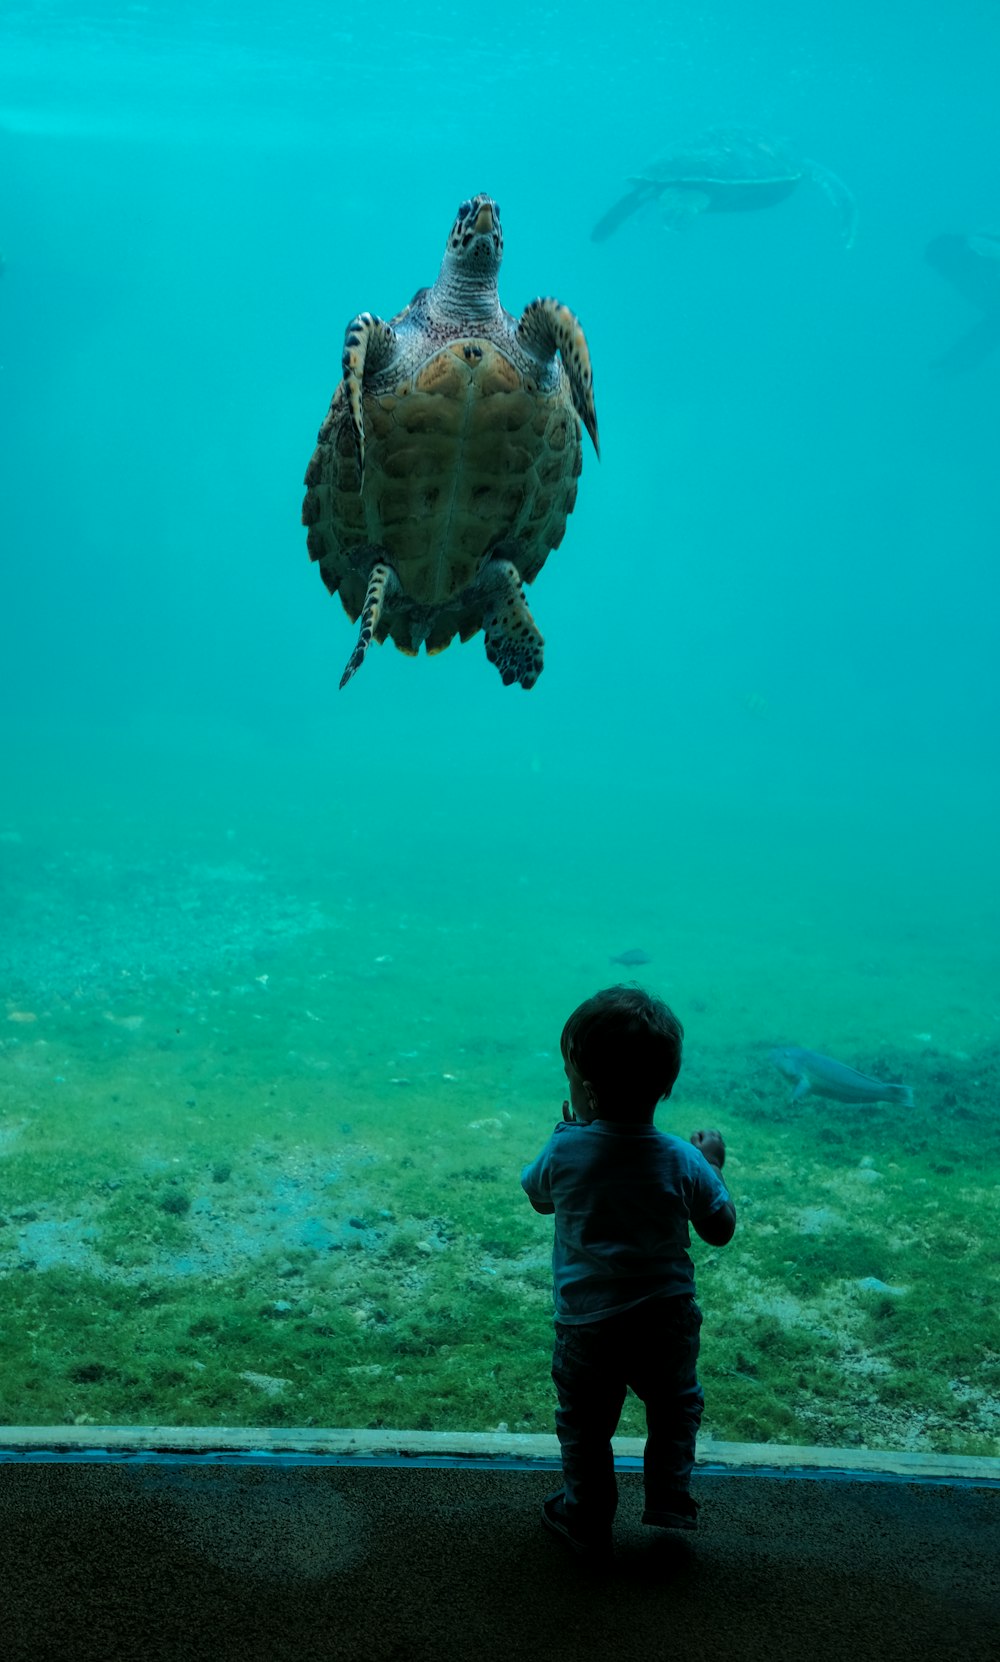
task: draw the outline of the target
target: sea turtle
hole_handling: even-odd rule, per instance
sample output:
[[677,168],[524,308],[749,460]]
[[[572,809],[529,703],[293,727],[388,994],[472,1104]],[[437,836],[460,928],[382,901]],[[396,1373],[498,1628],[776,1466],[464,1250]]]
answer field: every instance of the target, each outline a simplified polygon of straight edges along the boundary
[[351,620],[362,619],[359,638],[340,683],[342,688],[360,666],[371,640],[390,638],[406,654],[441,652],[457,633],[463,641],[483,629],[487,655],[506,683],[532,687],[543,667],[543,641],[524,599],[522,584],[532,582],[563,536],[582,467],[581,422],[599,449],[590,357],[581,325],[569,308],[552,298],[534,299],[517,319],[500,306],[497,284],[503,249],[499,207],[486,193],[462,201],[450,232],[437,280],[389,322],[362,312],[347,326],[340,380],[306,474],[302,521],[308,528],[308,548],[330,593],[338,592]]
[[843,242],[848,249],[856,238],[857,212],[854,198],[842,181],[825,167],[796,155],[787,145],[758,133],[737,128],[712,128],[691,142],[679,144],[628,181],[632,188],[599,220],[592,232],[593,241],[604,241],[628,218],[648,203],[657,203],[665,225],[674,230],[704,212],[742,211],[769,207],[787,198],[802,180],[809,180],[824,190],[838,212]]
[[990,230],[964,234],[941,234],[930,241],[925,252],[926,260],[953,284],[964,297],[984,313],[983,317],[960,337],[931,367],[940,376],[959,374],[975,367],[1000,344],[1000,230]]

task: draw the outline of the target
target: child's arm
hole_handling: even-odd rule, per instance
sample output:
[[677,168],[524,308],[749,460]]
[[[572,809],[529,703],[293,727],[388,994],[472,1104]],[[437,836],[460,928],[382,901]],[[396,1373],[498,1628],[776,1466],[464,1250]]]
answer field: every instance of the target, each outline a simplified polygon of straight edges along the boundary
[[521,1177],[521,1184],[533,1209],[543,1215],[552,1215],[555,1210],[554,1204],[546,1197],[550,1186],[548,1177],[546,1156],[548,1151],[547,1145],[537,1159],[522,1170]]
[[[731,1200],[727,1199],[722,1205],[716,1207],[700,1221],[692,1217],[691,1222],[700,1238],[708,1244],[723,1247],[732,1239],[736,1226],[736,1212]],[[720,1132],[713,1130],[699,1130],[692,1134],[690,1141],[701,1153],[720,1178],[725,1158],[725,1144]]]

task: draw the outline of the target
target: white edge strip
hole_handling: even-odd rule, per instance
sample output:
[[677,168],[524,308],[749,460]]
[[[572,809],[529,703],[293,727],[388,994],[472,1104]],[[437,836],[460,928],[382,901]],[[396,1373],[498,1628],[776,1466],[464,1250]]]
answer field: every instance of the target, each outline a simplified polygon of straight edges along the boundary
[[[558,1443],[554,1435],[517,1435],[500,1432],[457,1433],[401,1430],[86,1425],[30,1427],[0,1426],[0,1449],[18,1453],[105,1451],[118,1454],[136,1453],[303,1454],[364,1458],[489,1458],[519,1461],[558,1460]],[[831,1470],[921,1478],[1000,1481],[1000,1458],[935,1453],[732,1442],[698,1439],[698,1464],[785,1471]],[[617,1457],[638,1459],[643,1455],[643,1438],[616,1438],[613,1447]]]

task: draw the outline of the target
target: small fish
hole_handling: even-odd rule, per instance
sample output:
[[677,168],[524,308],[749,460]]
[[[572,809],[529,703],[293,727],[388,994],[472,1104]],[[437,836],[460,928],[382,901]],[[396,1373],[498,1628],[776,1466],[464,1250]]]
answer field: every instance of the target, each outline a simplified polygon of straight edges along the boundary
[[756,719],[765,719],[770,713],[770,703],[764,695],[756,691],[747,691],[740,696],[740,703],[747,714]]
[[792,1045],[770,1051],[769,1058],[782,1074],[796,1083],[790,1101],[796,1102],[811,1094],[841,1102],[861,1104],[883,1101],[913,1107],[912,1089],[902,1084],[887,1083],[867,1076],[831,1058]]
[[609,961],[630,967],[646,964],[652,961],[650,955],[640,948],[634,948],[617,955],[612,955]]

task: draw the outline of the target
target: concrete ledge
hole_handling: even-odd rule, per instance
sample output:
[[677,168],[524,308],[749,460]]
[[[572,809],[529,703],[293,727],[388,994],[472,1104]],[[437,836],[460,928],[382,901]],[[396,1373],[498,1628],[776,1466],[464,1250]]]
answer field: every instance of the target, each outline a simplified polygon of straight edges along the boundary
[[[555,1435],[514,1435],[496,1432],[471,1433],[322,1428],[126,1426],[72,1425],[33,1427],[0,1426],[0,1457],[127,1458],[144,1454],[247,1456],[303,1456],[357,1462],[489,1464],[559,1466],[559,1448]],[[698,1469],[769,1475],[803,1475],[814,1472],[901,1478],[910,1481],[960,1481],[989,1485],[1000,1484],[1000,1459],[922,1452],[723,1442],[704,1437],[698,1443]],[[639,1438],[617,1438],[613,1444],[617,1463],[625,1467],[641,1463],[644,1441]]]

